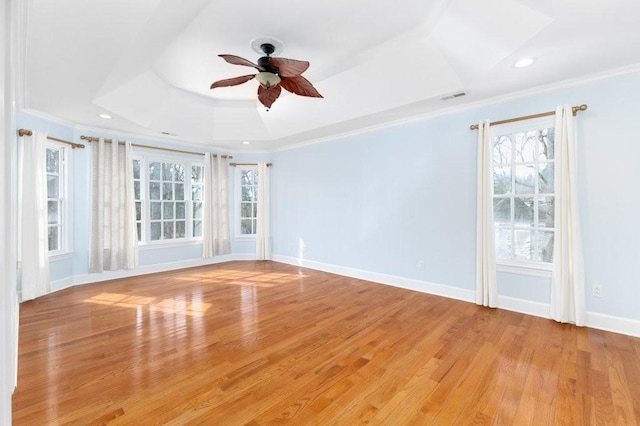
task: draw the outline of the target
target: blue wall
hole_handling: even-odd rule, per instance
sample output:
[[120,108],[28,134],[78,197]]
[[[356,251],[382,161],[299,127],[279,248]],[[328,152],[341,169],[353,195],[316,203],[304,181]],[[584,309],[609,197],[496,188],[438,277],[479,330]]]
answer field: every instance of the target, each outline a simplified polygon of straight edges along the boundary
[[[560,104],[588,104],[590,109],[578,115],[579,161],[579,196],[583,234],[588,311],[636,320],[640,319],[640,269],[636,267],[640,258],[640,192],[638,186],[640,147],[640,72],[441,116],[434,117],[317,144],[274,153],[272,179],[272,234],[274,254],[471,290],[475,288],[476,131],[469,131],[469,125],[484,119],[495,120],[553,110]],[[550,279],[502,272],[498,275],[499,295],[544,304],[549,304]],[[597,284],[603,287],[603,298],[591,297],[591,286]],[[420,260],[425,261],[425,269],[417,268]]]

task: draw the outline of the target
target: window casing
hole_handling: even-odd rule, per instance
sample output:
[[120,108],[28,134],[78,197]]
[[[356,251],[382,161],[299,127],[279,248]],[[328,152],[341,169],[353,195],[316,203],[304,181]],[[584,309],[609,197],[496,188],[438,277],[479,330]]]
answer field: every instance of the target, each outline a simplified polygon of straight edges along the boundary
[[138,235],[138,239],[141,244],[158,244],[172,242],[185,242],[202,239],[202,191],[204,167],[202,162],[187,158],[168,158],[150,154],[134,155],[134,191],[136,207],[136,220]]
[[494,141],[493,148],[493,197],[496,252],[496,260],[498,264],[548,269],[553,261],[555,190],[554,179],[554,130],[552,120],[547,119],[528,121],[508,126],[497,126],[493,128]]
[[256,235],[257,217],[258,183],[258,172],[257,167],[245,167],[238,167],[237,174],[238,200],[237,232],[240,237],[252,237]]
[[47,195],[48,251],[50,256],[64,253],[70,250],[69,225],[68,227],[70,211],[67,180],[68,181],[68,147],[60,144],[48,143],[46,147],[46,163]]

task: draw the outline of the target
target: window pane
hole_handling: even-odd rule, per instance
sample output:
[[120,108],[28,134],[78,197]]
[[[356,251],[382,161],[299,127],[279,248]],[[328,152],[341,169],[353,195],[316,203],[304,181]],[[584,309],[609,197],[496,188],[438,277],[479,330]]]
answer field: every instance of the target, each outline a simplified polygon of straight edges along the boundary
[[201,219],[202,217],[202,203],[198,202],[194,202],[196,203],[193,203],[193,218],[197,219]]
[[184,188],[184,184],[180,183],[175,183],[174,185],[174,189],[175,199],[178,200],[183,200],[185,199]]
[[59,208],[58,201],[48,201],[48,223],[51,224],[58,224],[59,222]]
[[134,179],[140,179],[140,166],[141,168],[140,160],[133,160],[133,171]]
[[249,218],[253,217],[253,214],[252,203],[241,203],[241,217],[245,218]]
[[252,227],[252,220],[250,219],[242,219],[240,224],[241,226],[241,234],[253,234]]
[[555,233],[548,231],[541,231],[537,233],[538,254],[536,257],[536,261],[548,263],[553,263],[554,234]]
[[197,183],[202,183],[203,181],[203,167],[199,166],[193,166],[192,169],[192,182]]
[[533,238],[534,230],[514,230],[514,237],[515,259],[525,261],[535,261],[534,250],[534,242]]
[[515,224],[520,225],[528,225],[533,226],[534,222],[534,198],[514,197],[514,218]]
[[246,169],[242,170],[241,171],[241,185],[253,185],[254,183],[253,177],[252,170]]
[[202,199],[202,189],[199,185],[195,187],[192,187],[192,200],[197,201],[203,200]]
[[258,220],[254,219],[252,221],[252,234],[255,234],[256,233],[257,221]]
[[163,219],[174,219],[174,203],[172,202],[167,202],[163,203]]
[[554,128],[541,129],[538,136],[538,157],[540,161],[548,160],[555,158],[554,151]]
[[494,212],[494,222],[499,223],[511,224],[511,198],[494,198],[493,202]]
[[184,182],[185,180],[185,172],[184,165],[182,164],[175,164],[174,167],[174,180],[178,182]]
[[157,162],[151,162],[149,165],[149,179],[152,180],[160,180],[161,173],[161,163]]
[[150,203],[151,209],[150,216],[151,220],[159,220],[163,217],[161,217],[161,213],[162,203],[158,202],[152,202]]
[[514,134],[515,150],[515,156],[514,160],[516,163],[521,162],[533,162],[535,159],[535,151],[537,140],[537,132],[533,131],[532,132],[518,133]]
[[142,239],[142,234],[141,223],[137,223],[137,233],[138,241],[141,241]]
[[554,228],[554,203],[555,197],[542,197],[538,199],[538,204],[539,226],[541,227]]
[[515,193],[520,194],[531,194],[535,193],[535,166],[515,166]]
[[136,221],[141,221],[142,219],[142,204],[141,202],[137,202],[135,203],[136,211]]
[[174,176],[173,169],[174,165],[170,163],[162,163],[162,180],[167,181],[172,181]]
[[170,183],[163,183],[162,195],[162,199],[165,200],[173,200],[173,185]]
[[554,163],[541,163],[539,167],[539,193],[544,194],[554,193]]
[[141,199],[141,185],[140,181],[134,181],[134,199],[139,200]]
[[46,151],[46,172],[48,173],[59,174],[60,170],[59,168],[60,164],[59,160],[60,154],[59,150],[53,149],[49,149],[49,147]]
[[242,189],[242,196],[241,200],[244,201],[254,201],[254,188],[250,186],[243,186]]
[[149,198],[152,200],[160,200],[160,183],[156,182],[151,182],[149,186],[150,193],[149,194]]
[[511,172],[512,168],[508,166],[503,167],[493,167],[494,190],[494,194],[500,195],[501,194],[506,194],[511,192]]
[[193,224],[193,236],[196,237],[201,237],[202,235],[202,222],[198,220],[195,220]]
[[185,238],[186,221],[176,221],[176,225],[175,238]]
[[49,251],[58,250],[59,248],[59,230],[57,226],[50,226],[48,230],[48,249]]
[[495,227],[496,239],[496,258],[499,260],[504,260],[511,259],[512,241],[512,233],[510,227],[506,226],[501,226],[499,225]]
[[60,194],[59,193],[59,186],[60,178],[57,176],[48,175],[47,178],[47,197],[50,198],[59,198]]
[[175,202],[176,209],[175,213],[176,215],[176,219],[185,219],[186,217],[186,203],[184,202],[177,202],[176,204]]
[[162,235],[163,239],[173,239],[174,237],[174,223],[172,222],[163,222],[162,225],[163,231]]
[[161,236],[161,222],[151,222],[150,227],[150,233],[151,233],[150,237],[152,241],[159,240],[160,240]]
[[494,164],[511,164],[512,150],[512,141],[510,135],[502,135],[494,138],[493,156],[493,160]]

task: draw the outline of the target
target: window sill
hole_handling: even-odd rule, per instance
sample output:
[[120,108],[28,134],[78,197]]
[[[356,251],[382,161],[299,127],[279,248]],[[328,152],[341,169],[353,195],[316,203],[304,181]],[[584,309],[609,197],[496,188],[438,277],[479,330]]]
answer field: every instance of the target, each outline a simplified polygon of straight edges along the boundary
[[200,239],[198,240],[174,241],[170,242],[166,242],[160,241],[149,243],[138,243],[138,247],[140,251],[153,250],[158,249],[171,248],[186,247],[200,245],[204,242]]
[[500,263],[496,265],[496,272],[502,272],[523,275],[533,276],[547,278],[552,278],[552,265],[538,265],[518,264],[514,264]]
[[65,260],[72,259],[73,255],[73,252],[62,252],[60,253],[50,254],[48,258],[50,262],[53,262]]

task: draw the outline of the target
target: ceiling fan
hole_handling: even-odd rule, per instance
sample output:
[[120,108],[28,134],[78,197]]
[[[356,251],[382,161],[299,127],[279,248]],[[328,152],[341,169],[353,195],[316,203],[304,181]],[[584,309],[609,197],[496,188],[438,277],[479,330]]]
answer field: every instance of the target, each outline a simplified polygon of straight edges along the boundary
[[282,88],[292,93],[302,96],[321,98],[323,97],[306,78],[300,75],[308,69],[310,62],[271,56],[277,49],[272,42],[260,43],[259,48],[265,56],[259,58],[257,64],[235,55],[223,54],[218,55],[230,64],[248,66],[257,69],[258,73],[217,81],[211,85],[211,89],[238,85],[249,81],[255,78],[260,84],[258,88],[258,99],[268,110],[277,99],[281,93]]

